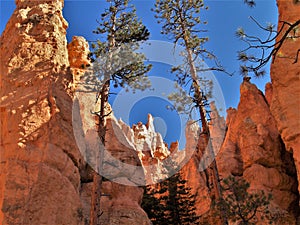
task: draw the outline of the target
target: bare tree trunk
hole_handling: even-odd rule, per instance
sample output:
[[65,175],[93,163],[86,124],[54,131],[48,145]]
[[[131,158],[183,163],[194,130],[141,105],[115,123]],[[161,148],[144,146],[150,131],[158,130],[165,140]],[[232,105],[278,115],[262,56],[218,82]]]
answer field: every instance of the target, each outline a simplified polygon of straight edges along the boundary
[[[199,112],[201,121],[202,129],[202,133],[205,140],[205,146],[207,146],[210,160],[212,161],[208,168],[205,169],[206,176],[212,181],[208,180],[208,184],[212,183],[212,187],[207,188],[212,189],[211,194],[211,198],[217,200],[221,200],[222,196],[219,175],[215,158],[215,154],[213,148],[210,137],[210,131],[207,119],[206,118],[206,113],[205,106],[203,101],[203,97],[197,75],[197,71],[195,65],[191,49],[186,48],[187,54],[191,75],[193,81],[194,95]],[[222,224],[228,224],[225,213],[221,211],[222,215]],[[186,47],[187,46],[188,40],[185,38]],[[201,133],[198,137],[200,138]],[[199,144],[198,149],[200,150]]]
[[91,198],[91,202],[90,219],[90,225],[99,225],[100,223],[101,210],[100,205],[101,195],[101,191],[102,177],[96,172],[94,172],[93,177],[93,186]]
[[93,178],[93,186],[91,196],[90,222],[90,225],[100,225],[100,218],[102,214],[101,207],[101,194],[102,178],[101,174],[104,155],[105,140],[106,128],[105,122],[106,112],[106,105],[108,101],[108,97],[110,86],[110,80],[107,80],[104,84],[101,90],[100,97],[101,97],[100,101],[100,110],[99,115],[97,115],[98,130],[98,134],[102,145],[100,145],[99,153],[99,157],[97,157],[96,164],[96,171],[94,171]]

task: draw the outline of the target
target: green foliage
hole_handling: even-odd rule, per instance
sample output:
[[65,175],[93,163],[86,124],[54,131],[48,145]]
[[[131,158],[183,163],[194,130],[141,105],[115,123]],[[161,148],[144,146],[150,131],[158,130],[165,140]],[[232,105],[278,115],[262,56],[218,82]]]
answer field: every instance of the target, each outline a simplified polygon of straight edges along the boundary
[[102,84],[108,81],[116,88],[119,87],[124,87],[143,90],[150,87],[150,82],[146,74],[151,68],[150,64],[146,65],[144,62],[146,57],[142,54],[137,52],[141,41],[144,41],[148,39],[150,34],[148,30],[137,17],[135,8],[133,6],[129,6],[129,0],[108,0],[110,7],[101,14],[101,19],[97,28],[94,33],[99,34],[101,38],[97,42],[92,45],[93,50],[91,57],[94,61],[94,72],[98,79],[102,81]]
[[[158,22],[162,24],[162,34],[170,35],[169,37],[173,39],[175,43],[181,44],[185,47],[191,48],[196,51],[200,51],[201,49],[202,43],[206,42],[209,39],[206,37],[199,37],[198,32],[202,32],[205,31],[200,28],[200,24],[206,24],[206,22],[202,22],[200,18],[200,10],[204,8],[203,0],[195,0],[191,1],[179,0],[157,0],[155,6],[156,17],[158,20]],[[183,37],[187,39],[187,43],[183,43],[182,41]]]
[[223,180],[222,189],[224,198],[215,203],[216,208],[219,213],[223,212],[228,220],[235,222],[239,222],[240,225],[253,225],[257,219],[271,223],[271,215],[268,207],[272,198],[271,195],[266,196],[263,191],[254,193],[249,193],[248,190],[250,186],[248,182],[241,178],[237,178],[230,176]]
[[[177,110],[180,113],[187,113],[191,115],[193,108],[203,108],[199,111],[205,111],[204,109],[207,105],[203,104],[204,101],[211,97],[212,89],[212,82],[203,76],[208,71],[219,71],[226,72],[220,64],[214,54],[206,49],[204,45],[209,40],[206,34],[207,30],[204,28],[208,21],[204,21],[200,16],[200,11],[209,9],[204,5],[203,0],[194,0],[190,1],[182,0],[156,0],[155,8],[153,10],[158,21],[158,23],[162,24],[162,34],[164,34],[176,44],[183,46],[184,50],[181,54],[184,62],[180,65],[174,66],[171,72],[175,74],[176,88],[177,92],[168,96],[170,100],[174,102],[174,106],[172,108]],[[208,67],[204,62],[204,60],[212,66]]]
[[[182,225],[197,224],[199,219],[195,212],[195,196],[191,194],[191,189],[186,186],[186,181],[181,176],[179,172],[172,176],[168,179],[154,186],[147,186],[144,195],[142,203],[143,208],[154,225]],[[170,172],[173,173],[172,169],[169,169]]]
[[[154,10],[156,13],[155,17],[158,19],[158,23],[162,24],[162,29],[161,33],[166,35],[176,44],[182,45],[185,49],[190,49],[196,58],[215,59],[215,56],[204,48],[204,44],[210,39],[204,34],[208,31],[203,28],[208,22],[200,19],[200,10],[206,10],[209,8],[204,6],[203,0],[195,0],[191,1],[179,0],[171,1],[173,0],[157,0],[155,6]],[[174,71],[180,69],[182,70],[180,72],[183,76],[183,66],[175,68],[174,66]],[[202,68],[197,68],[200,70]]]
[[177,89],[177,91],[173,93],[171,93],[168,97],[169,100],[173,102],[173,105],[171,109],[175,109],[178,113],[189,113],[193,110],[191,108],[193,105],[193,98],[182,88],[177,84],[179,83],[175,83],[175,89]]
[[200,217],[196,215],[195,210],[196,210],[195,205],[195,196],[191,194],[191,189],[186,186],[186,180],[182,179],[180,173],[177,173],[171,177],[167,180],[168,190],[168,197],[166,202],[167,208],[167,212],[165,218],[169,223],[167,224],[182,225],[197,224],[198,221]]

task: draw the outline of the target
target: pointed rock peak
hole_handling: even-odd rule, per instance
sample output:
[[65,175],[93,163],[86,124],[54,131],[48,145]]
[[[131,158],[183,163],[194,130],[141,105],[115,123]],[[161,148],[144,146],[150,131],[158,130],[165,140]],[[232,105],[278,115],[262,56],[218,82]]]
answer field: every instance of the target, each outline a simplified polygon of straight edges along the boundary
[[172,142],[170,146],[170,149],[169,149],[171,153],[176,152],[179,150],[179,144],[178,139],[176,142]]
[[150,114],[148,114],[148,117],[146,126],[149,131],[155,132],[154,121],[154,119],[152,115]]
[[119,121],[118,119],[119,124],[125,124],[123,120],[121,119],[123,118],[119,118]]
[[240,91],[241,97],[243,94],[247,94],[249,92],[257,93],[260,92],[258,88],[257,88],[255,84],[253,84],[248,80],[249,81],[245,81],[245,77],[244,80],[240,86]]
[[272,83],[268,82],[265,86],[265,97],[269,105],[271,105],[272,98],[273,92],[273,88]]
[[89,49],[89,45],[85,38],[80,36],[73,36],[72,39],[72,41],[67,45],[68,51],[69,60],[70,64],[71,67],[80,69],[84,69],[90,66],[91,63],[89,59],[88,60]]
[[211,112],[210,114],[212,119],[220,118],[220,116],[218,108],[217,108],[215,103],[213,100],[210,104],[210,108]]
[[211,101],[210,106],[210,107],[212,111],[216,111],[217,110],[216,106],[215,101]]
[[67,45],[68,53],[68,58],[72,74],[73,74],[73,78],[75,82],[79,82],[82,78],[83,74],[84,76],[85,74],[84,79],[88,80],[90,78],[87,73],[85,73],[87,70],[91,65],[91,63],[88,57],[90,51],[88,42],[82,37],[80,36],[73,36],[72,41]]
[[226,112],[227,112],[226,123],[227,127],[229,125],[231,121],[235,116],[237,112],[237,109],[230,107],[229,107]]

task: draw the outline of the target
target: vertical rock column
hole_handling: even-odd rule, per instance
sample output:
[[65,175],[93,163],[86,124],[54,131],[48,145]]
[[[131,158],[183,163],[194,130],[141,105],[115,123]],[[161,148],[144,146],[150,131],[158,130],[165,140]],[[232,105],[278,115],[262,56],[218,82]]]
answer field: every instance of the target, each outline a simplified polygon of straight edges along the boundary
[[0,133],[0,224],[29,224],[33,225],[48,224],[82,224],[82,212],[78,191],[80,183],[79,167],[80,161],[80,155],[74,141],[72,126],[72,77],[68,70],[69,63],[66,45],[66,32],[67,24],[62,15],[63,0],[48,1],[44,0],[16,0],[17,7],[9,21],[0,39],[0,52],[1,56],[0,69],[0,118],[1,122]]
[[[273,221],[276,224],[296,224],[295,217],[298,213],[297,200],[298,202],[296,173],[291,156],[281,144],[281,139],[276,127],[275,121],[270,111],[269,107],[263,94],[256,86],[248,81],[244,81],[240,87],[240,101],[237,110],[232,109],[228,110],[227,124],[228,128],[225,139],[217,158],[218,168],[222,179],[232,175],[245,178],[250,185],[250,192],[263,191],[267,194],[272,194],[273,198],[270,205],[270,211],[273,216],[280,215],[277,220]],[[266,221],[260,221],[256,224],[266,224]]]
[[[296,63],[295,60],[300,46],[300,38],[286,39],[277,55],[275,60],[271,67],[272,94],[270,106],[271,112],[275,118],[278,129],[283,140],[287,150],[294,154],[293,155],[298,175],[298,182],[299,184],[298,189],[300,192],[300,115],[300,53],[298,52],[298,60]],[[292,23],[300,19],[299,12],[300,14],[300,6],[299,1],[289,0],[277,0],[277,2],[279,13],[279,21],[278,30],[280,30],[282,26],[281,21]],[[299,26],[297,27],[295,36],[300,35]],[[285,26],[283,32],[287,30],[288,26]],[[280,34],[279,38],[283,36]]]

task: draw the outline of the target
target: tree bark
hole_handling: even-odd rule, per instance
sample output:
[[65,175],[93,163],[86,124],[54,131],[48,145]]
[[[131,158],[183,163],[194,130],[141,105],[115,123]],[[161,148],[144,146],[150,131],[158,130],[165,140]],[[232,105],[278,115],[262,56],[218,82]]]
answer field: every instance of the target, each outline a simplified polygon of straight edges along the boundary
[[[193,58],[193,54],[191,50],[188,46],[189,41],[186,35],[186,29],[183,21],[181,25],[183,32],[183,39],[185,43],[187,54],[187,59],[190,69],[190,71],[193,83],[194,92],[194,96],[196,103],[196,105],[199,111],[201,122],[202,127],[202,131],[199,136],[199,140],[202,133],[205,139],[205,145],[208,149],[209,156],[212,161],[208,168],[205,169],[206,177],[211,178],[212,188],[208,187],[208,188],[213,190],[211,193],[211,198],[219,201],[222,197],[220,182],[219,175],[216,162],[213,148],[210,137],[210,131],[207,119],[206,118],[206,112],[203,100],[203,96],[201,91],[201,87],[198,80],[197,71]],[[222,211],[222,224],[228,224],[225,214]],[[199,144],[198,145],[198,149],[201,150]],[[210,184],[210,180],[206,183]]]

